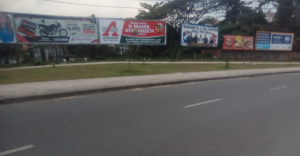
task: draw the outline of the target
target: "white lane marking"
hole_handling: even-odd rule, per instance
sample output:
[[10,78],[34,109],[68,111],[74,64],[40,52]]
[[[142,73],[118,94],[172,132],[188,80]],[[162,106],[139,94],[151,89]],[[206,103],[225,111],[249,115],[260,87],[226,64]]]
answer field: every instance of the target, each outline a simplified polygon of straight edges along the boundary
[[25,146],[18,148],[6,151],[0,153],[0,156],[2,156],[13,153],[24,150],[35,147],[32,145],[28,145],[26,146]]
[[200,103],[196,104],[195,104],[184,106],[184,108],[187,108],[196,106],[209,103],[220,101],[222,99],[215,99],[217,100],[213,100]]
[[273,88],[269,90],[271,91],[281,89],[288,87],[286,86],[281,86],[283,87]]

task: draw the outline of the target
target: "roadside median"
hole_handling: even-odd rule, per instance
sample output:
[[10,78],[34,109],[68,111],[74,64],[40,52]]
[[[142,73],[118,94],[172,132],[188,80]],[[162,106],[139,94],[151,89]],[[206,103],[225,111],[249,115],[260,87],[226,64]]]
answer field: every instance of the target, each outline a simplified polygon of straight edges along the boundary
[[41,82],[22,83],[16,84],[12,84],[0,85],[0,104],[7,104],[37,100],[63,97],[80,95],[94,93],[123,90],[128,89],[157,86],[177,84],[193,82],[212,80],[233,78],[253,76],[257,76],[277,74],[294,73],[300,73],[300,67],[294,67],[292,68],[283,68],[261,69],[232,70],[220,71],[194,72],[185,72],[166,74],[149,75],[133,76],[111,77],[84,79],[68,80],[64,80]]

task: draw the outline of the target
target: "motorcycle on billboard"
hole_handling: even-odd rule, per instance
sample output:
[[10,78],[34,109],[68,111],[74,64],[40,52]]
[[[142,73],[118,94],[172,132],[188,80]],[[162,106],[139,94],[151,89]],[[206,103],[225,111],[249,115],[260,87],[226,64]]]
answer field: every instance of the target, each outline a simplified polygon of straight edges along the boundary
[[57,22],[54,23],[56,24],[52,24],[48,26],[43,24],[39,24],[39,28],[40,30],[39,32],[41,36],[56,35],[57,33],[62,37],[66,37],[68,33],[67,34],[67,30],[66,30],[62,28],[61,29],[61,24]]

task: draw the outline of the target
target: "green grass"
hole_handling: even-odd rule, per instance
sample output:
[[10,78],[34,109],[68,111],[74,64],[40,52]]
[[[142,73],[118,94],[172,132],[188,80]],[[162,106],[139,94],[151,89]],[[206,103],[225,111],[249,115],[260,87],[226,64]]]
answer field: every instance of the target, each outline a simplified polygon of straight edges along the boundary
[[105,64],[103,65],[89,65],[79,66],[57,67],[51,67],[31,69],[23,69],[0,71],[0,84],[8,84],[30,82],[38,82],[58,80],[83,79],[91,78],[108,77],[129,76],[140,75],[161,74],[181,72],[190,72],[213,71],[227,70],[244,69],[253,69],[272,68],[295,67],[300,67],[300,65],[260,64],[255,65],[245,64],[230,64],[230,68],[225,68],[225,64],[144,64],[131,64],[131,72],[128,71],[128,64]]

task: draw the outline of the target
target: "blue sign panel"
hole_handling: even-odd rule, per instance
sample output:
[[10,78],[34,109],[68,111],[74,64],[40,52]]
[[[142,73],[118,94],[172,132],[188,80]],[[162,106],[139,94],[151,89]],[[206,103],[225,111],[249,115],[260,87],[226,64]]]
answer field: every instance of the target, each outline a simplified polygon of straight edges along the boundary
[[292,48],[293,34],[283,33],[262,32],[257,32],[256,45],[256,50],[292,50]]
[[271,33],[259,33],[257,34],[256,49],[269,50],[270,48]]
[[292,42],[292,35],[285,35],[277,34],[273,34],[272,37],[272,44],[291,44]]

